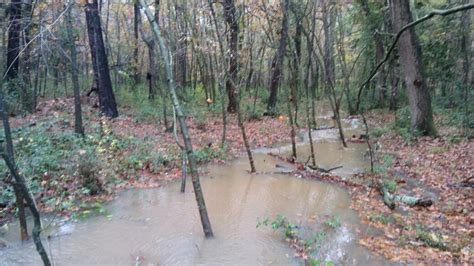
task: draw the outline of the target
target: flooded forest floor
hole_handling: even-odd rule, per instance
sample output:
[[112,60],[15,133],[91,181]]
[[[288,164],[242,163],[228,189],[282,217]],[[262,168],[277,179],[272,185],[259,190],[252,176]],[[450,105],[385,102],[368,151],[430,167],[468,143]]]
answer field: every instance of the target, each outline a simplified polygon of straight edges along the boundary
[[[379,233],[370,235],[360,232],[360,244],[394,262],[411,263],[456,263],[474,264],[474,195],[473,190],[474,160],[474,145],[472,140],[452,138],[454,129],[443,125],[443,117],[437,116],[437,125],[440,136],[436,138],[405,139],[387,129],[395,117],[392,113],[375,111],[367,115],[371,131],[376,131],[376,137],[370,136],[376,159],[375,173],[363,173],[347,178],[307,170],[300,162],[293,173],[304,177],[338,184],[348,190],[352,199],[351,207],[357,211],[361,220],[372,227],[378,228]],[[97,109],[84,105],[86,140],[76,141],[73,136],[73,109],[72,98],[42,102],[35,114],[11,119],[17,156],[20,168],[31,180],[30,186],[42,211],[71,219],[81,219],[94,212],[101,212],[101,205],[114,197],[118,191],[132,187],[145,188],[162,186],[168,182],[181,178],[181,157],[172,132],[165,132],[164,125],[148,119],[142,119],[128,109],[123,109],[120,117],[111,121],[104,120],[97,116]],[[222,133],[222,118],[218,114],[204,118],[189,116],[188,121],[197,159],[202,164],[213,163],[222,164],[241,155],[244,147],[235,116],[229,115],[227,123],[226,150],[220,148]],[[252,148],[271,148],[290,143],[290,126],[285,116],[276,118],[264,117],[246,122],[246,129]],[[377,187],[380,179],[393,194],[432,199],[433,203],[430,207],[411,207],[399,202],[394,210],[389,209],[384,203]],[[0,210],[0,226],[12,219],[16,206],[11,203],[12,193],[1,191]],[[298,130],[302,136],[307,130],[303,127]],[[10,179],[1,182],[9,183]]]

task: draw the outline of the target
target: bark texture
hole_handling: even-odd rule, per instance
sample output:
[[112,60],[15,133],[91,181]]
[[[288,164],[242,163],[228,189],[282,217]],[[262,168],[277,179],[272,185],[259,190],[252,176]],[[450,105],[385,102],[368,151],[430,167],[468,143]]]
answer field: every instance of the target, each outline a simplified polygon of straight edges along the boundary
[[[411,128],[414,133],[425,135],[432,135],[436,134],[433,121],[431,102],[431,97],[424,77],[423,66],[421,59],[421,49],[414,28],[410,28],[401,35],[398,44],[400,61],[403,77],[408,91],[411,119]],[[394,31],[398,31],[404,26],[412,22],[412,17],[409,2],[405,0],[391,0],[393,23]]]
[[98,8],[97,0],[93,0],[92,4],[88,2],[85,6],[86,19],[89,42],[91,53],[92,63],[94,71],[94,79],[98,89],[99,97],[100,110],[106,117],[113,118],[118,117],[118,112],[112,87],[107,56],[105,50]]
[[271,66],[271,71],[272,71],[270,79],[270,95],[268,100],[267,109],[267,114],[272,115],[276,113],[275,107],[276,107],[278,93],[278,89],[282,75],[282,71],[285,54],[287,44],[288,34],[288,18],[289,0],[285,0],[282,7],[283,15],[282,24],[280,34],[280,39],[278,49],[273,59]]

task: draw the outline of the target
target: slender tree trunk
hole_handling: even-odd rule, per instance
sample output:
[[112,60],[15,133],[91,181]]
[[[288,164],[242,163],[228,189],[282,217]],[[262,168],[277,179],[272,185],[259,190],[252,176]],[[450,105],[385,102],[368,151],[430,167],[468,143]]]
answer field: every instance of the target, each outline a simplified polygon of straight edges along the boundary
[[161,33],[158,23],[145,2],[145,0],[139,0],[139,3],[144,10],[147,17],[152,27],[155,37],[159,44],[160,50],[165,66],[166,73],[168,81],[167,83],[169,91],[171,95],[172,101],[180,126],[186,152],[196,199],[205,236],[208,237],[213,237],[213,233],[208,215],[203,193],[201,186],[197,169],[197,166],[189,133],[184,114],[177,96],[174,80],[173,69],[168,48],[167,48],[163,39]]
[[276,108],[278,89],[282,75],[282,71],[286,49],[288,34],[288,16],[289,0],[284,0],[282,9],[283,13],[282,25],[280,35],[280,40],[278,49],[273,59],[271,67],[272,71],[270,81],[270,94],[267,107],[267,114],[274,115],[276,112],[275,108]]
[[138,26],[139,28],[141,14],[140,13],[139,5],[136,1],[134,4],[134,40],[133,61],[133,75],[135,86],[140,83],[140,75],[139,56],[139,33]]
[[187,71],[188,73],[187,64],[187,28],[186,22],[187,10],[186,1],[174,0],[175,6],[174,4],[176,15],[176,23],[178,30],[178,34],[176,43],[175,64],[176,85],[179,87],[186,87]]
[[149,94],[148,98],[151,100],[154,100],[156,95],[157,85],[157,68],[155,60],[156,57],[155,46],[152,42],[152,44],[148,45],[149,65],[149,72],[148,70],[149,76],[148,75],[149,81]]
[[301,36],[303,29],[302,21],[300,20],[303,18],[298,18],[298,21],[296,23],[296,32],[294,38],[295,52],[293,58],[293,67],[294,67],[292,76],[293,82],[292,80],[291,93],[291,100],[294,110],[294,124],[298,127],[298,91],[300,83],[299,71],[300,67],[301,49]]
[[[410,28],[401,35],[398,44],[401,67],[404,79],[408,92],[410,108],[411,124],[411,128],[414,134],[431,135],[435,135],[436,133],[434,126],[432,113],[431,98],[424,76],[423,69],[423,65],[421,59],[421,49],[414,29]],[[412,21],[412,17],[409,2],[405,0],[392,0],[391,4],[394,27],[396,32]]]
[[239,26],[236,15],[236,10],[234,0],[224,0],[222,3],[223,5],[226,22],[230,29],[229,48],[228,65],[228,78],[226,82],[226,89],[228,96],[229,101],[228,103],[227,112],[231,113],[235,113],[237,110],[237,103],[238,99],[237,90],[234,83],[237,79],[238,59],[237,54],[238,46],[238,42]]
[[42,244],[40,236],[41,230],[41,223],[40,214],[38,210],[34,199],[27,185],[25,178],[20,174],[16,164],[14,156],[13,143],[11,135],[11,131],[7,113],[4,100],[3,89],[3,82],[0,82],[0,115],[3,123],[5,142],[6,149],[1,151],[1,154],[10,172],[14,179],[16,184],[14,188],[19,195],[25,200],[33,216],[34,224],[32,234],[36,249],[42,260],[44,265],[47,266],[51,265],[47,253]]
[[341,141],[344,147],[347,147],[342,127],[340,115],[340,101],[339,101],[335,91],[335,66],[333,56],[333,34],[332,27],[334,23],[333,20],[333,11],[329,5],[333,3],[325,3],[323,7],[324,8],[323,13],[323,26],[325,39],[324,42],[324,62],[326,90],[328,95],[329,101],[334,114],[334,119],[338,127],[338,131],[340,136]]
[[[292,156],[291,161],[294,162],[295,162],[297,158],[296,145],[296,133],[295,128],[293,115],[292,104],[291,105],[292,100],[291,97],[293,96],[289,96],[287,101],[288,115],[289,120],[290,124],[290,128],[292,148]],[[291,91],[290,94],[291,95]]]
[[[226,82],[227,90],[229,97],[229,105],[227,110],[237,112],[238,120],[238,124],[241,130],[243,140],[247,153],[252,173],[256,172],[255,166],[250,146],[247,136],[241,110],[240,109],[240,90],[236,85],[239,67],[238,66],[238,34],[239,30],[238,23],[235,16],[235,8],[233,0],[227,0],[223,2],[224,6],[224,11],[226,18],[226,22],[231,29],[230,36],[229,50],[231,51],[228,56],[229,67],[229,71],[226,75],[227,77]],[[220,49],[222,58],[224,58],[223,49]],[[222,45],[222,41],[219,41],[219,45]],[[232,100],[234,103],[230,104]],[[217,38],[220,38],[219,34]]]
[[93,2],[85,4],[85,9],[91,55],[94,72],[94,77],[98,90],[100,107],[101,111],[106,117],[113,118],[118,117],[118,112],[112,87],[110,76],[108,61],[105,51],[105,48],[103,40],[97,1],[98,0],[93,0]]
[[[360,0],[362,8],[365,14],[366,18],[368,22],[371,33],[374,37],[375,51],[376,58],[376,62],[382,61],[384,57],[384,45],[381,36],[377,31],[377,26],[370,22],[373,16],[370,9],[368,4],[368,0]],[[386,75],[384,66],[381,67],[377,75],[377,87],[379,95],[379,106],[383,107],[385,104],[385,100],[387,92],[386,83]]]
[[[221,106],[223,125],[223,130],[221,143],[221,147],[224,148],[225,146],[226,139],[227,123],[227,112],[225,106],[225,96],[224,87],[222,83],[221,79],[219,79],[218,84],[221,97],[220,97],[222,102]],[[208,2],[215,30],[216,38],[219,43],[219,48],[221,52],[222,57],[222,61],[226,59],[223,57],[224,51],[223,45],[221,40],[215,12],[212,1],[208,0]],[[216,69],[219,65],[218,64],[217,57],[215,54],[214,59],[216,67]]]
[[10,17],[8,28],[8,36],[7,53],[6,74],[5,76],[7,81],[15,79],[18,77],[19,60],[20,44],[20,38],[21,24],[22,14],[21,10],[22,0],[11,0],[9,13]]
[[67,24],[67,36],[68,34],[70,52],[71,60],[70,64],[72,80],[74,96],[74,105],[75,127],[75,132],[80,135],[84,137],[84,131],[82,121],[81,98],[80,93],[80,89],[78,76],[77,63],[77,55],[75,42],[75,38],[73,32],[73,27],[72,18],[71,14],[73,5],[69,5],[66,16]]
[[24,203],[24,199],[20,191],[21,191],[21,187],[17,184],[15,182],[14,186],[14,190],[16,199],[16,203],[18,210],[18,216],[20,228],[20,237],[22,241],[24,241],[28,240],[29,236],[28,237],[27,223],[25,209]]

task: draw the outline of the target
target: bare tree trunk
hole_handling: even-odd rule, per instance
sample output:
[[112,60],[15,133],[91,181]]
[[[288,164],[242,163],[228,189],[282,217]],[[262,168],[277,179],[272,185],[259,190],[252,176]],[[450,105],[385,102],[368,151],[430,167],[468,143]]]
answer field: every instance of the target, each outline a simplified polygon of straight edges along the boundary
[[227,112],[231,113],[235,113],[237,110],[237,105],[238,97],[234,82],[237,80],[238,59],[237,54],[238,46],[238,42],[239,26],[236,15],[236,10],[234,0],[224,0],[222,3],[223,5],[226,22],[230,29],[229,48],[228,64],[229,64],[228,74],[229,76],[226,82],[226,89],[228,96],[229,101],[227,109]]
[[187,9],[187,1],[174,0],[174,4],[176,15],[176,23],[178,30],[178,34],[176,43],[175,64],[176,85],[179,87],[186,87],[188,69],[187,68],[187,42],[188,44],[187,35],[187,27],[186,23]]
[[13,143],[11,135],[11,131],[3,95],[3,82],[0,82],[0,114],[3,124],[6,150],[1,149],[1,154],[14,179],[16,184],[14,188],[17,194],[21,194],[21,197],[26,200],[27,205],[32,213],[34,220],[34,226],[32,232],[32,234],[36,249],[42,260],[44,265],[47,266],[51,265],[47,253],[42,244],[40,236],[41,230],[41,223],[40,214],[38,210],[34,199],[27,185],[25,178],[20,174],[16,164],[14,156]]
[[71,14],[73,5],[71,4],[68,8],[67,14],[66,14],[68,42],[69,44],[71,60],[70,65],[72,78],[74,97],[74,104],[75,126],[75,132],[80,135],[84,137],[84,131],[82,121],[81,98],[77,67],[77,54],[76,49],[75,38],[73,32],[73,27],[72,18]]
[[324,43],[324,60],[325,78],[326,88],[330,104],[334,114],[334,119],[338,127],[338,131],[340,136],[341,141],[344,147],[347,147],[342,127],[340,115],[340,101],[336,95],[335,88],[335,66],[333,56],[333,36],[332,27],[334,23],[333,20],[333,11],[331,8],[332,3],[328,3],[326,2],[323,6],[323,26],[325,38]]
[[[229,105],[227,110],[237,112],[238,120],[238,124],[241,130],[243,140],[247,153],[252,173],[256,172],[255,166],[250,146],[247,136],[241,110],[240,109],[240,90],[236,85],[239,67],[238,66],[238,40],[237,40],[239,29],[237,19],[235,16],[235,8],[233,0],[227,0],[223,2],[224,6],[224,11],[226,19],[226,22],[231,29],[230,36],[229,50],[231,51],[227,60],[229,63],[229,72],[225,74],[227,75],[226,84],[229,94]],[[218,35],[221,54],[224,59],[225,56],[223,52],[222,42],[219,35]],[[230,104],[232,100],[234,103]]]
[[179,122],[186,152],[196,199],[205,236],[208,237],[213,237],[213,233],[207,211],[197,169],[197,166],[189,133],[184,114],[181,108],[177,95],[174,81],[173,68],[170,58],[169,51],[162,37],[158,23],[145,2],[145,0],[139,0],[139,3],[144,10],[147,17],[152,27],[155,37],[159,44],[160,50],[165,66],[166,73],[168,81],[168,88],[171,95],[173,106],[177,115],[178,122]]
[[94,77],[98,90],[100,107],[101,111],[106,117],[113,118],[118,117],[118,112],[112,87],[110,76],[108,61],[105,51],[105,48],[103,40],[97,1],[98,0],[93,0],[93,2],[85,4],[85,9],[91,55],[94,72]]
[[267,115],[275,115],[276,111],[275,109],[277,101],[278,89],[282,75],[282,71],[286,49],[288,34],[288,16],[289,0],[284,0],[282,9],[283,13],[282,25],[280,35],[280,40],[278,49],[273,59],[271,67],[272,72],[270,80],[270,94],[267,107]]
[[[423,67],[421,59],[421,49],[414,29],[410,28],[401,35],[398,44],[401,67],[408,92],[409,98],[412,133],[426,135],[436,135],[433,120],[430,94],[424,78]],[[412,22],[412,17],[409,2],[405,0],[392,0],[391,3],[394,27],[395,31],[399,31],[404,26]]]
[[10,21],[8,27],[8,36],[7,53],[6,73],[5,77],[7,81],[15,79],[18,77],[20,42],[21,21],[22,17],[21,7],[22,1],[20,0],[11,0],[9,12],[10,16]]
[[[222,138],[221,143],[221,147],[224,148],[225,146],[226,139],[227,123],[227,112],[225,106],[225,93],[223,88],[224,88],[221,80],[219,79],[218,83],[219,91],[220,91],[222,104],[221,104],[223,128]],[[213,5],[211,0],[208,0],[209,7],[210,9],[213,22],[215,30],[216,37],[218,42],[219,42],[219,48],[221,52],[221,55],[225,54],[224,53],[223,46],[222,42],[220,38],[219,28],[217,22],[216,15],[214,10]],[[215,62],[216,68],[218,67],[217,58],[217,56],[214,56],[214,60]],[[222,55],[222,60],[226,60],[225,59]]]
[[134,82],[135,86],[140,83],[140,75],[139,56],[139,33],[138,29],[140,22],[140,18],[141,14],[140,13],[139,5],[136,1],[134,4],[134,40],[133,61],[133,74]]
[[[376,58],[376,62],[382,61],[384,57],[384,45],[381,36],[377,31],[377,26],[370,22],[373,15],[372,14],[368,4],[368,0],[360,0],[361,5],[369,24],[369,26],[371,33],[374,37],[375,49]],[[386,93],[387,95],[386,88],[386,76],[385,69],[382,65],[378,73],[377,80],[377,87],[379,95],[379,104],[382,108],[385,103]]]
[[18,216],[20,228],[20,238],[23,242],[24,241],[28,240],[29,236],[28,237],[27,223],[25,209],[24,203],[24,199],[20,191],[21,191],[21,187],[17,184],[15,182],[14,186],[14,190],[16,199],[16,203],[18,210]]

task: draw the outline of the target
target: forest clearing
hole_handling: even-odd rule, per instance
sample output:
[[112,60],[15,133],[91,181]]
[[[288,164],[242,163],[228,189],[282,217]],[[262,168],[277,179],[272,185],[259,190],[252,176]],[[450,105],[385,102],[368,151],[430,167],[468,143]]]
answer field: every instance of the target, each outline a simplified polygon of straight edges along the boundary
[[442,1],[368,0],[339,1],[327,0],[220,0],[52,1],[12,0],[2,5],[0,116],[2,120],[0,156],[0,265],[320,265],[474,264],[474,167],[473,116],[472,17],[474,6],[469,0]]

